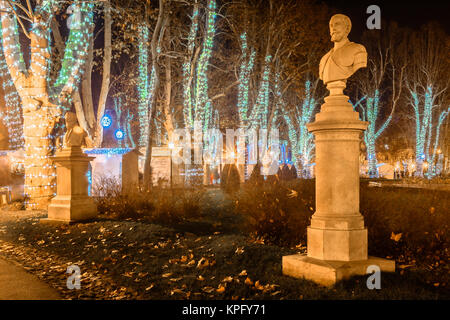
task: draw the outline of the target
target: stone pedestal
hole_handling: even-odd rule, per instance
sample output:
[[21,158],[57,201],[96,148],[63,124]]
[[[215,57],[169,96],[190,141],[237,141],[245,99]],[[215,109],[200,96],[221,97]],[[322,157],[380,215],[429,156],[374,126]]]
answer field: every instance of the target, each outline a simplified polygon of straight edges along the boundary
[[88,196],[88,180],[87,175],[89,162],[95,157],[89,157],[83,153],[80,147],[73,147],[64,149],[51,158],[56,165],[57,183],[57,195],[52,199],[48,209],[48,218],[40,221],[44,223],[66,223],[68,224],[95,218],[97,214],[97,209],[93,199]]
[[325,103],[321,108],[321,112],[316,115],[316,122],[307,125],[309,131],[315,135],[316,147],[316,211],[307,230],[307,255],[300,255],[284,256],[282,262],[283,274],[299,278],[306,278],[325,285],[331,285],[342,279],[355,275],[364,275],[368,265],[378,265],[382,271],[395,272],[395,262],[383,259],[368,257],[368,237],[363,218],[359,211],[359,150],[361,133],[366,129],[368,124],[359,120],[358,113],[354,111],[347,98],[341,91],[346,84],[342,83],[335,87],[328,86],[331,95],[325,98]]
[[122,156],[122,169],[121,167],[122,173],[121,172],[122,180],[122,194],[131,194],[135,193],[139,191],[139,171],[138,164],[140,153],[137,149],[135,149],[127,153]]

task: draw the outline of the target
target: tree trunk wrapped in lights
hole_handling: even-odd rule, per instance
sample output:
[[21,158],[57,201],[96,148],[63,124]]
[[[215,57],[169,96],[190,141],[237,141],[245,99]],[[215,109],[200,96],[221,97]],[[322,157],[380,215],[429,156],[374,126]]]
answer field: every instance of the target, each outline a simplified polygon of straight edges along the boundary
[[251,111],[250,120],[250,128],[258,128],[267,129],[268,120],[269,104],[269,97],[270,63],[272,59],[272,55],[266,54],[264,61],[264,66],[261,80],[256,102]]
[[298,174],[307,178],[312,177],[308,169],[310,164],[314,148],[315,147],[314,142],[313,135],[308,132],[306,125],[312,121],[313,112],[317,105],[317,102],[312,95],[312,88],[311,83],[309,80],[305,82],[305,97],[303,102],[301,105],[297,105],[292,115],[285,114],[284,118],[288,126],[288,135],[291,145],[293,161],[300,170],[301,167],[302,171]]
[[149,140],[149,124],[150,126],[149,116],[151,112],[152,97],[154,89],[155,68],[153,68],[149,78],[148,70],[149,58],[148,52],[149,38],[149,31],[147,25],[141,25],[139,28],[139,35],[140,39],[139,46],[139,74],[138,89],[139,99],[138,110],[140,125],[140,134],[139,145],[142,147],[146,147]]
[[241,58],[242,62],[241,63],[239,75],[238,98],[238,103],[237,103],[240,122],[240,127],[245,128],[248,123],[249,97],[248,98],[249,91],[249,87],[250,75],[254,64],[256,53],[252,47],[249,57],[247,58],[248,54],[247,35],[245,32],[240,36],[241,40]]
[[[5,106],[5,112],[3,112],[2,117],[4,123],[8,130],[9,142],[9,148],[13,150],[21,149],[24,145],[23,134],[23,127],[22,108],[20,98],[15,87],[10,75],[5,59],[2,46],[0,46],[0,77],[4,94]],[[1,38],[1,26],[0,28],[0,40]]]
[[433,133],[433,101],[435,97],[433,94],[433,90],[431,86],[428,86],[423,99],[423,106],[421,109],[419,98],[417,92],[411,91],[410,92],[412,99],[412,106],[414,110],[416,129],[416,176],[422,177],[424,174],[424,164],[426,159],[428,166],[427,177],[430,178],[434,175],[435,171],[434,165],[437,148],[439,143],[440,129],[442,124],[450,111],[450,108],[441,112],[439,116],[434,135],[435,137],[433,146],[431,151],[431,144]]
[[55,149],[54,141],[57,137],[57,123],[64,114],[70,102],[70,98],[79,82],[83,69],[83,62],[86,57],[87,47],[91,34],[87,30],[91,30],[90,26],[93,22],[93,4],[75,0],[75,10],[71,18],[76,20],[77,27],[71,28],[68,39],[61,69],[55,82],[50,81],[51,54],[50,39],[51,23],[53,16],[53,7],[58,5],[56,1],[44,0],[33,9],[28,1],[26,7],[20,7],[33,22],[29,31],[23,27],[23,31],[30,40],[31,54],[30,66],[27,70],[20,47],[18,22],[23,26],[22,18],[18,18],[17,9],[10,1],[0,1],[3,49],[10,74],[23,104],[24,133],[25,145],[25,182],[24,191],[28,200],[27,205],[28,209],[46,207],[49,198],[55,194],[55,169],[50,158]]
[[[376,156],[376,152],[375,147],[376,141],[381,134],[387,127],[392,119],[394,108],[392,109],[391,113],[380,128],[376,131],[376,122],[379,116],[379,90],[377,89],[374,93],[374,97],[362,97],[354,106],[354,110],[358,105],[362,112],[360,118],[363,121],[367,121],[369,124],[367,129],[364,133],[364,141],[366,146],[366,150],[368,162],[368,173],[371,178],[375,178],[378,177],[377,161]],[[366,100],[365,106],[361,105],[363,100]]]
[[209,65],[209,61],[211,57],[214,37],[215,33],[215,18],[216,0],[208,0],[207,6],[206,29],[206,33],[202,49],[196,70],[196,75],[193,99],[194,97],[194,121],[200,121],[202,127],[202,131],[205,132],[209,127],[209,122],[211,121],[212,111],[212,107],[208,92],[208,79],[207,72]]
[[[202,132],[205,138],[207,130],[211,127],[213,119],[213,113],[212,102],[209,96],[208,89],[208,75],[209,61],[211,57],[215,33],[216,0],[208,0],[206,7],[205,35],[201,46],[196,46],[196,38],[199,28],[199,5],[197,0],[194,2],[187,44],[187,50],[183,66],[183,113],[185,130],[193,130]],[[205,140],[202,147],[198,144],[194,143],[194,149],[203,152],[210,142]],[[185,178],[186,182],[193,184],[197,183],[186,174]],[[191,166],[186,163],[185,170],[186,173]]]
[[[445,39],[446,35],[445,31],[437,25],[431,23],[422,27],[420,31],[412,32],[408,33],[409,46],[411,49],[408,56],[408,67],[406,70],[405,82],[408,92],[410,109],[415,123],[415,145],[416,171],[415,175],[423,178],[425,166],[427,161],[428,168],[427,177],[431,177],[434,173],[434,150],[436,150],[439,143],[439,138],[441,126],[447,115],[448,111],[448,98],[449,78],[446,58],[448,55],[448,47],[443,39]],[[435,137],[434,146],[432,146],[433,136]]]
[[183,64],[183,96],[184,100],[183,111],[185,127],[190,130],[194,128],[194,122],[199,120],[203,133],[209,128],[212,117],[212,107],[208,92],[208,80],[207,73],[211,56],[215,32],[216,0],[208,0],[206,10],[206,27],[205,36],[202,46],[195,48],[195,41],[198,30],[199,8],[197,1],[195,1],[191,21],[191,25],[188,37],[187,52],[185,60]]

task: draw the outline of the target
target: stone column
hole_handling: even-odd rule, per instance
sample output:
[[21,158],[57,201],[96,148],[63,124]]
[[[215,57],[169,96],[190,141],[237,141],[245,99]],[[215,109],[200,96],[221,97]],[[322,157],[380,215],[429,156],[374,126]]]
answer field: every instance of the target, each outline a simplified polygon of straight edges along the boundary
[[135,193],[139,191],[139,170],[138,166],[139,156],[142,154],[136,149],[135,149],[127,153],[122,155],[122,166],[121,170],[122,170],[121,174],[122,178],[122,194],[131,194]]
[[331,285],[342,279],[355,275],[365,275],[368,265],[378,265],[382,271],[395,272],[395,265],[393,261],[372,257],[368,257],[368,237],[363,218],[359,211],[359,150],[361,135],[369,123],[360,121],[358,113],[353,110],[348,97],[343,94],[344,82],[338,81],[329,84],[330,96],[326,97],[320,112],[316,116],[315,122],[307,125],[309,131],[315,135],[316,147],[316,211],[307,230],[307,255],[298,255],[284,256],[282,262],[283,274],[301,278],[306,278],[325,285]]
[[87,175],[89,162],[96,157],[90,157],[83,153],[80,146],[73,146],[64,149],[58,152],[51,158],[56,165],[57,185],[57,195],[52,199],[48,208],[48,219],[41,220],[41,222],[48,223],[65,223],[69,224],[84,220],[88,220],[96,217],[97,213],[97,208],[92,197],[88,197],[88,180]]

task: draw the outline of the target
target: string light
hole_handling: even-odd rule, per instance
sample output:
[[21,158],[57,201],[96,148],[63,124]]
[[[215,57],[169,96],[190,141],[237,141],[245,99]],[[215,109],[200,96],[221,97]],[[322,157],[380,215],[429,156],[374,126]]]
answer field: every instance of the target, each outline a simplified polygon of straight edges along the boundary
[[100,155],[102,154],[111,156],[112,155],[122,155],[128,153],[134,149],[128,148],[106,148],[104,149],[84,149],[83,152],[87,154]]
[[[380,94],[378,89],[376,89],[372,96],[365,96],[360,99],[356,104],[352,104],[354,109],[359,106],[361,110],[361,115],[360,117],[362,121],[367,121],[369,124],[367,129],[364,133],[364,140],[366,147],[366,151],[368,162],[368,172],[369,176],[373,178],[378,177],[378,168],[376,154],[376,141],[384,130],[388,127],[392,119],[392,113],[385,121],[377,131],[376,128],[376,123],[378,119],[379,113],[379,102]],[[365,100],[365,106],[361,103]]]
[[[115,133],[116,139],[118,140],[118,144],[119,148],[123,148],[123,143],[127,149],[131,143],[132,148],[136,147],[132,134],[131,129],[131,122],[135,116],[132,114],[130,114],[130,110],[127,108],[127,113],[124,120],[123,117],[123,105],[121,97],[114,97],[113,100],[114,105],[114,109],[116,116],[116,124],[118,129]],[[116,135],[119,134],[119,137]]]
[[238,97],[238,103],[237,103],[241,126],[241,127],[245,127],[247,125],[248,117],[248,109],[249,99],[248,95],[249,91],[249,87],[250,73],[253,68],[256,52],[252,47],[251,51],[250,56],[247,61],[247,35],[245,32],[240,36],[241,40],[241,44],[242,60],[240,68],[239,76]]
[[148,72],[148,50],[149,34],[148,27],[144,24],[139,26],[139,64],[138,69],[139,75],[138,86],[137,86],[139,97],[138,107],[138,111],[140,127],[140,134],[139,145],[143,147],[147,146],[148,142],[149,122],[149,105],[150,99],[149,94],[150,82]]
[[192,99],[192,86],[191,77],[192,61],[195,45],[195,40],[198,29],[198,25],[199,13],[197,0],[194,5],[193,13],[191,19],[191,25],[188,37],[187,54],[184,62],[183,63],[183,112],[184,118],[185,128],[192,128],[194,125],[194,121],[192,111],[192,107],[193,103]]
[[209,65],[209,59],[211,58],[214,38],[215,33],[216,1],[214,0],[208,0],[207,7],[206,30],[205,38],[203,42],[202,51],[200,55],[196,70],[196,76],[194,90],[194,99],[195,103],[194,110],[194,121],[200,121],[204,133],[209,127],[212,113],[211,102],[208,95],[208,81],[207,72]]
[[[22,148],[24,144],[23,135],[23,127],[22,108],[19,96],[9,73],[7,64],[6,63],[2,46],[0,46],[0,77],[2,80],[2,85],[4,94],[5,106],[5,112],[1,116],[8,130],[9,142],[9,148],[12,150],[16,150]],[[0,39],[2,39],[2,28],[0,23]]]
[[250,119],[250,128],[255,128],[259,127],[263,129],[267,128],[268,115],[269,107],[269,90],[270,64],[272,57],[270,54],[265,57],[263,75],[261,81],[257,97],[256,102],[252,109]]
[[310,177],[310,173],[306,168],[310,167],[313,151],[315,147],[313,136],[307,129],[306,124],[310,123],[312,119],[313,113],[318,103],[312,95],[311,83],[308,79],[305,83],[305,98],[301,106],[296,105],[293,115],[284,114],[284,118],[288,126],[288,137],[291,144],[292,156],[292,161],[295,163],[300,163],[302,167],[305,171],[306,177]]
[[[62,136],[63,126],[58,123],[57,119],[63,116],[71,104],[71,95],[77,88],[82,75],[84,62],[87,56],[87,49],[93,29],[93,2],[76,1],[72,18],[78,19],[75,27],[70,29],[60,70],[54,82],[50,77],[51,63],[51,32],[50,23],[53,17],[53,10],[61,4],[54,0],[44,0],[34,8],[33,19],[29,33],[31,37],[31,56],[30,66],[27,70],[20,46],[17,18],[3,0],[0,3],[3,49],[10,75],[23,104],[23,128],[25,156],[25,183],[24,187],[25,195],[31,200],[26,202],[27,209],[37,207],[41,199],[46,201],[49,197],[55,194],[56,178],[54,165],[49,157],[57,148],[53,141]],[[34,87],[29,88],[31,82]]]

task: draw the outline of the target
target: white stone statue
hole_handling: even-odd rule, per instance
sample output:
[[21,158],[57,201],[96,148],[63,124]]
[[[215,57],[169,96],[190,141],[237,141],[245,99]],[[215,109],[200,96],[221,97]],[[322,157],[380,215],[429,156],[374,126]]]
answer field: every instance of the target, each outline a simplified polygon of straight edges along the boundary
[[65,120],[67,131],[64,136],[63,143],[63,148],[78,147],[84,147],[86,146],[90,148],[91,142],[85,130],[78,125],[77,117],[75,113],[71,112],[67,112],[65,116]]
[[[345,89],[346,80],[359,69],[367,66],[367,52],[364,46],[350,41],[347,37],[351,29],[351,22],[350,18],[342,14],[337,14],[331,17],[329,24],[331,39],[335,46],[326,54],[321,59],[319,67],[319,74],[320,78],[328,88],[339,86]],[[334,95],[332,91],[330,95]]]

